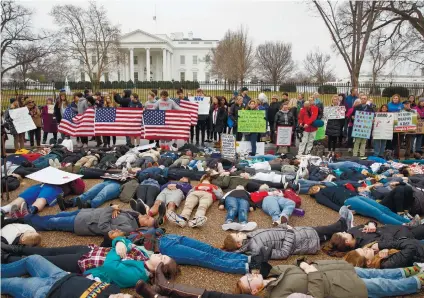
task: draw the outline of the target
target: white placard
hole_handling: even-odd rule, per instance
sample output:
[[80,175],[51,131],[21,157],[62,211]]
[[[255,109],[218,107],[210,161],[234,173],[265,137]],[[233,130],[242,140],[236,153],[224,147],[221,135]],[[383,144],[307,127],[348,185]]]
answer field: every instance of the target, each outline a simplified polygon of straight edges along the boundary
[[33,121],[31,116],[29,115],[29,111],[27,107],[21,107],[23,108],[12,109],[8,110],[10,115],[13,120],[13,124],[18,134],[21,133],[36,129],[36,127]]
[[346,110],[345,106],[327,106],[329,107],[324,107],[324,118],[328,120],[333,119],[343,119],[345,118]]
[[53,114],[54,112],[54,105],[47,105],[48,109],[48,114]]
[[404,111],[402,111],[396,114],[394,131],[397,132],[416,131],[417,118],[417,114],[415,113]]
[[73,181],[79,178],[83,177],[83,175],[79,175],[71,173],[66,172],[55,168],[53,167],[48,167],[36,172],[26,176],[26,177],[39,182],[49,184],[58,185],[62,185]]
[[279,126],[278,125],[277,130],[276,145],[279,146],[291,146],[292,140],[292,133],[293,127],[289,127]]
[[222,157],[231,159],[235,159],[236,157],[236,151],[235,136],[231,134],[222,134],[221,137],[221,153]]
[[392,140],[393,134],[394,117],[394,113],[389,113],[379,112],[375,114],[373,129],[373,139]]
[[201,97],[197,96],[195,97],[188,97],[188,98],[191,102],[195,102],[199,104],[199,108],[198,113],[200,115],[209,115],[210,106],[210,102],[211,98],[209,97]]
[[[240,154],[247,154],[251,152],[251,145],[250,141],[238,141],[240,142],[236,142],[236,152]],[[265,143],[263,142],[257,142],[257,148],[256,153],[262,155],[266,154],[265,153]]]

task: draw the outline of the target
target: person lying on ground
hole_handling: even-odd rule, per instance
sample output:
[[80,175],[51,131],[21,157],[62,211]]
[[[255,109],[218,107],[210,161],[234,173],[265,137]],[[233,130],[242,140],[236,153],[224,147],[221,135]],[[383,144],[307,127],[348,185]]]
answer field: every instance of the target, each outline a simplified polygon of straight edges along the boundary
[[357,248],[361,248],[372,243],[381,241],[383,242],[401,239],[413,239],[424,240],[424,225],[411,226],[401,225],[379,225],[374,221],[369,221],[367,224],[354,227],[344,232],[339,232],[332,235],[330,240],[324,245],[323,250],[326,253],[332,256],[343,257],[347,252]]
[[[219,202],[219,210],[227,210],[225,222],[222,226],[222,230],[253,231],[257,226],[256,222],[248,222],[248,212],[256,209],[255,203],[251,200],[249,192],[246,191],[242,185],[236,187],[236,189],[226,193]],[[234,221],[237,216],[239,222]]]
[[[379,241],[373,244],[369,244],[363,248],[358,248],[347,253],[344,257],[345,260],[355,266],[365,268],[400,268],[414,265],[415,264],[424,262],[424,244],[422,241],[414,239],[401,239],[397,240]],[[424,263],[420,266],[424,268]]]
[[35,214],[44,209],[45,206],[53,206],[56,202],[58,197],[63,197],[73,193],[78,195],[83,193],[85,188],[85,184],[82,179],[78,179],[62,185],[44,184],[37,184],[29,187],[18,195],[20,196],[5,206],[1,207],[2,211],[7,214],[9,213],[17,217],[22,217],[28,214],[28,213]]
[[332,225],[319,227],[292,227],[283,225],[270,229],[260,229],[246,234],[241,232],[228,235],[224,240],[223,250],[232,251],[236,251],[240,253],[245,253],[255,255],[260,253],[261,248],[265,247],[272,248],[270,259],[286,259],[293,254],[316,254],[320,249],[321,241],[326,241],[335,233],[345,231],[352,227],[353,219],[353,214],[345,207],[340,208],[340,219]]
[[0,234],[1,236],[1,242],[6,244],[15,245],[36,246],[40,245],[41,241],[41,235],[37,233],[35,229],[31,225],[16,223],[14,224],[4,225],[2,221]]

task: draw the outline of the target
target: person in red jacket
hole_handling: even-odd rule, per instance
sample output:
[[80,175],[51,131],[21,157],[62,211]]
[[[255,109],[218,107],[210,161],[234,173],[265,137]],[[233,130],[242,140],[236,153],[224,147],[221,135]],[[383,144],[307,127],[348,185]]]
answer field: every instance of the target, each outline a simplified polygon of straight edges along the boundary
[[299,126],[304,129],[303,136],[299,146],[298,156],[299,155],[309,154],[312,148],[314,139],[316,134],[317,128],[312,125],[313,121],[317,120],[318,113],[318,109],[313,103],[313,97],[309,97],[309,101],[304,103],[304,105],[299,114]]

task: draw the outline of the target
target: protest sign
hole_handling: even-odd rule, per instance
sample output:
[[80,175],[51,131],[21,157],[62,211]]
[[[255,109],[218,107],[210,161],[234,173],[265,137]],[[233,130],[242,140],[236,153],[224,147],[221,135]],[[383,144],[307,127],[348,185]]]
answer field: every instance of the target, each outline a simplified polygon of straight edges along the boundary
[[424,134],[424,119],[420,119],[417,121],[417,125],[416,134]]
[[195,97],[188,97],[188,98],[191,102],[195,102],[199,104],[199,108],[198,113],[200,115],[209,115],[210,103],[210,97],[205,97],[197,96]]
[[235,136],[231,134],[222,134],[221,137],[221,153],[222,157],[231,159],[235,159],[236,157],[236,151]]
[[289,127],[279,126],[277,128],[277,132],[276,145],[279,146],[291,146],[292,140],[292,133],[293,127]]
[[17,133],[21,133],[36,129],[36,127],[33,121],[31,116],[29,115],[29,111],[27,107],[21,107],[23,108],[11,109],[9,111],[10,116],[13,120],[13,124],[17,132]]
[[393,136],[394,117],[394,113],[384,113],[380,112],[375,114],[375,117],[373,129],[373,139],[380,140],[378,139],[385,140],[391,140]]
[[47,105],[48,109],[48,114],[53,114],[54,112],[54,105]]
[[397,117],[394,122],[394,132],[405,132],[409,131],[410,132],[415,132],[417,127],[417,114],[403,111],[397,114]]
[[238,112],[238,132],[253,133],[264,133],[266,132],[266,128],[265,111],[263,110],[241,110],[239,111]]
[[374,113],[372,112],[360,111],[356,111],[355,115],[353,128],[352,133],[352,137],[357,138],[362,138],[369,139],[370,137],[373,124]]
[[[236,152],[242,155],[247,154],[251,152],[251,145],[250,141],[238,141],[240,142],[236,142]],[[264,155],[265,153],[265,143],[263,142],[257,142],[256,144],[257,148],[256,153],[260,155]]]
[[79,175],[71,173],[66,172],[53,167],[48,167],[26,176],[26,178],[27,178],[43,183],[51,184],[56,185],[63,185],[63,184],[71,182],[79,178],[83,177],[83,175]]
[[328,120],[333,119],[343,119],[345,118],[346,110],[345,106],[327,106],[329,107],[324,107],[324,118]]

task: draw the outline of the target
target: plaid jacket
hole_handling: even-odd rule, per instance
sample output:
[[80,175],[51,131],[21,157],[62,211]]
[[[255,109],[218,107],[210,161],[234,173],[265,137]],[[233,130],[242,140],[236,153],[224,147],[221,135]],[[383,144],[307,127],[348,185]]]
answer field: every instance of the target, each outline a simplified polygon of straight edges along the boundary
[[[93,244],[89,245],[91,250],[87,253],[82,256],[78,261],[78,265],[82,273],[87,270],[101,266],[104,264],[107,255],[111,250],[113,248],[105,247],[101,247]],[[145,261],[149,259],[143,252],[138,249],[134,244],[131,250],[126,256],[125,260],[130,260]]]

